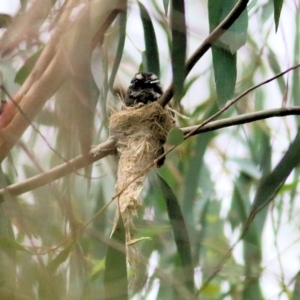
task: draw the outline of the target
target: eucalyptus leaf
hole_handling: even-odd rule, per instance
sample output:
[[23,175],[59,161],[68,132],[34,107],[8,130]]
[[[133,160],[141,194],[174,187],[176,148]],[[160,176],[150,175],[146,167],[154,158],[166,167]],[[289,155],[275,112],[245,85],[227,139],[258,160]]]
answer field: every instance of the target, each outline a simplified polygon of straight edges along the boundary
[[169,2],[169,0],[163,0],[163,4],[165,13],[166,16],[168,14]]
[[213,59],[213,64],[215,80],[217,95],[218,95],[217,102],[219,108],[221,108],[225,105],[227,101],[233,98],[234,93],[237,74],[236,64],[237,56],[224,48],[216,47],[212,47]]
[[185,8],[184,0],[171,0],[171,12],[170,16],[171,20],[172,36],[171,54],[172,64],[173,78],[174,96],[175,102],[179,102],[184,94],[185,66],[186,56],[186,49],[187,45],[186,36]]
[[[237,74],[236,59],[236,51],[245,44],[247,35],[248,19],[247,9],[242,12],[242,13],[229,29],[227,29],[216,44],[212,46],[213,63],[215,80],[218,99],[218,104],[219,108],[223,107],[227,101],[232,98],[234,93]],[[213,31],[228,14],[234,6],[235,2],[234,0],[208,0],[209,21],[210,31]]]
[[119,68],[123,53],[125,42],[126,33],[127,17],[127,13],[127,11],[120,12],[119,19],[119,38],[117,50],[116,55],[111,73],[109,81],[109,86],[110,90],[112,90],[116,75]]
[[273,0],[274,10],[274,17],[275,27],[275,31],[279,30],[278,29],[280,17],[283,3],[283,0]]
[[48,263],[47,267],[50,272],[55,273],[56,271],[62,263],[63,263],[70,257],[70,253],[72,249],[72,244],[68,246],[63,250],[52,260]]
[[18,243],[14,240],[4,237],[0,237],[0,248],[4,249],[8,249],[22,251],[29,253],[30,253],[25,247]]
[[298,132],[294,140],[290,145],[289,148],[275,168],[269,174],[262,178],[258,187],[257,192],[255,196],[252,209],[252,213],[254,213],[261,209],[272,201],[278,192],[280,188],[290,174],[294,168],[298,166],[300,162],[299,150],[300,142],[300,132]]
[[155,74],[159,77],[160,75],[160,71],[159,56],[158,51],[157,40],[153,24],[150,16],[144,5],[140,2],[138,2],[142,21],[144,31],[145,45],[146,49],[145,54],[146,61],[145,68],[147,72],[152,72]]
[[119,217],[118,222],[111,237],[112,241],[123,247],[123,252],[118,249],[112,245],[108,247],[106,257],[105,263],[104,280],[105,296],[105,300],[113,299],[126,300],[128,299],[128,293],[127,289],[128,285],[127,280],[126,252],[125,242],[125,230],[123,222],[121,217]]
[[22,85],[25,81],[32,70],[36,62],[41,54],[43,49],[41,49],[36,52],[30,57],[25,61],[24,65],[20,68],[15,77],[15,78],[14,82],[20,84],[18,85]]
[[299,271],[296,276],[295,286],[294,287],[293,294],[291,300],[298,300],[300,297],[300,271]]
[[184,139],[184,135],[182,131],[178,128],[172,128],[169,132],[168,134],[166,143],[170,145],[178,145],[182,143]]
[[166,181],[160,176],[157,177],[158,184],[166,202],[167,208],[168,213],[174,236],[175,241],[177,248],[177,250],[185,276],[183,280],[190,291],[193,291],[194,287],[193,271],[192,266],[191,247],[187,230],[184,218],[182,214],[181,209],[176,196]]

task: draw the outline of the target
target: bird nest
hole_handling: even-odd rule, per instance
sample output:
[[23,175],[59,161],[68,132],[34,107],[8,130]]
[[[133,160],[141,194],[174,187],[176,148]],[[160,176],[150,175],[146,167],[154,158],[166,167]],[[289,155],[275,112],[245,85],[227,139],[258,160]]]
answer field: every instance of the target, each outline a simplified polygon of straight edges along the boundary
[[160,104],[156,102],[146,104],[140,103],[132,107],[125,107],[121,110],[112,114],[109,121],[109,125],[110,135],[114,137],[117,141],[117,151],[119,158],[118,172],[117,176],[116,191],[119,196],[117,203],[117,211],[115,224],[121,214],[126,231],[127,246],[134,244],[134,233],[133,218],[135,217],[137,210],[141,205],[140,195],[143,185],[143,181],[149,167],[157,157],[170,129],[174,126],[174,119],[171,111],[167,108],[162,108]]
[[135,208],[139,203],[139,193],[142,186],[140,186],[144,178],[145,174],[141,174],[157,157],[158,153],[166,139],[168,132],[174,125],[174,120],[171,111],[163,108],[156,102],[145,105],[141,103],[132,107],[126,107],[122,110],[111,115],[109,122],[110,135],[117,139],[117,150],[119,158],[118,177],[116,187],[117,193],[122,192],[119,198],[119,208],[121,213],[131,207]]

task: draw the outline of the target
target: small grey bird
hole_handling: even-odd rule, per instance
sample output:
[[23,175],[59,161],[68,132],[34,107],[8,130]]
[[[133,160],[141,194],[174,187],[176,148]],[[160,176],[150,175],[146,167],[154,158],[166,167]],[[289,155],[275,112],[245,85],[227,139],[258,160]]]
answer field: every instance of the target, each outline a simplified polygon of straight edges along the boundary
[[128,88],[125,100],[125,106],[133,106],[134,104],[141,103],[147,104],[148,102],[152,102],[156,101],[160,98],[163,93],[161,86],[160,86],[158,77],[155,74],[146,72],[138,72],[131,81],[131,83]]
[[[160,86],[158,77],[154,74],[149,72],[138,72],[131,81],[131,83],[128,88],[125,100],[125,105],[129,107],[139,103],[147,104],[149,102],[153,102],[158,100],[162,96],[163,92],[161,86]],[[162,157],[157,163],[157,167],[161,167],[164,163],[165,157]],[[164,153],[163,145],[158,151],[157,156],[158,157]]]

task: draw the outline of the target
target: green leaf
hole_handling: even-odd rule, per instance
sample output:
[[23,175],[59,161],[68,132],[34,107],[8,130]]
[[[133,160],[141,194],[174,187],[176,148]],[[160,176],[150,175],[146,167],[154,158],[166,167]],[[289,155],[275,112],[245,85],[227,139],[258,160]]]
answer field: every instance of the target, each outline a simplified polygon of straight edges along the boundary
[[178,128],[172,128],[169,132],[168,134],[166,143],[170,145],[178,145],[182,143],[184,139],[184,135],[182,131]]
[[[223,203],[220,201],[216,201],[211,198],[206,203],[202,213],[200,221],[201,227],[201,248],[200,258],[202,262],[201,266],[203,271],[202,279],[204,283],[212,274],[215,270],[217,266],[224,258],[224,254],[228,251],[230,247],[227,240],[224,235],[224,220],[220,216],[221,204]],[[210,284],[218,284],[220,290],[221,280],[217,275],[214,280]],[[220,292],[216,290],[214,297],[211,297],[211,299],[216,299]]]
[[260,183],[257,190],[252,209],[253,213],[264,206],[269,204],[271,200],[273,200],[282,185],[295,167],[299,165],[300,161],[299,151],[300,143],[300,133],[299,130],[293,142],[291,143],[289,148],[284,155],[281,160],[277,165],[272,172],[263,178]]
[[[205,190],[205,193],[209,194],[213,184],[211,184],[210,177],[206,172],[207,170],[204,165],[204,156],[208,147],[209,142],[211,141],[214,136],[214,133],[207,133],[200,135],[196,136],[188,152],[186,157],[182,158],[186,161],[184,171],[181,172],[184,174],[184,193],[183,212],[188,226],[189,232],[195,232],[195,213],[191,209],[197,200],[199,196],[199,190]],[[201,196],[201,205],[206,202],[206,197]],[[191,238],[192,243],[197,242],[192,239]],[[192,238],[195,235],[191,235]],[[203,176],[204,172],[206,174]]]
[[292,296],[291,300],[296,300],[300,299],[300,271],[299,271],[296,276],[296,280],[294,288],[293,296]]
[[184,0],[173,0],[171,3],[171,15],[172,41],[171,57],[172,59],[173,83],[174,93],[174,98],[175,102],[179,102],[182,97],[184,93],[185,68],[186,54],[186,34],[185,11]]
[[[279,63],[276,57],[276,55],[269,47],[269,53],[267,57],[271,68],[275,75],[281,72],[281,68]],[[281,94],[284,95],[286,92],[287,86],[286,86],[284,76],[277,78],[276,82],[277,82],[280,89]],[[297,71],[296,69],[295,73]]]
[[12,17],[10,15],[6,14],[0,14],[0,28],[7,28],[12,22]]
[[280,188],[295,167],[299,165],[300,161],[299,151],[300,143],[300,132],[298,132],[296,137],[285,154],[272,172],[262,178],[259,184],[248,220],[246,223],[245,233],[243,239],[245,241],[244,252],[244,261],[249,262],[246,266],[246,281],[251,279],[251,283],[247,285],[244,291],[244,299],[260,299],[261,295],[260,285],[259,282],[260,274],[252,270],[259,270],[261,262],[261,236],[266,218],[268,204],[274,199]]
[[184,86],[183,96],[187,93],[191,86],[198,80],[199,76],[195,75],[197,76],[193,76],[187,79]]
[[185,221],[181,211],[181,209],[176,196],[168,184],[161,176],[157,176],[157,181],[161,191],[165,199],[167,207],[168,214],[172,228],[175,241],[177,248],[178,253],[185,276],[185,282],[189,290],[193,292],[194,286],[194,277],[193,273],[191,251],[191,247],[187,230]]
[[257,2],[257,0],[253,0],[249,1],[248,7],[247,5],[249,11],[256,6]]
[[227,101],[233,98],[233,97],[237,75],[236,62],[236,54],[232,54],[227,50],[223,48],[216,47],[212,47],[214,73],[217,95],[218,96],[217,101],[218,107],[221,108],[225,105]]
[[[233,54],[242,46],[246,43],[247,36],[248,20],[248,13],[246,8],[234,23],[224,33],[220,38],[216,45],[227,49]],[[232,9],[237,2],[234,0],[209,0],[208,4],[209,16],[209,21],[210,31],[213,31],[226,17]]]
[[22,251],[26,251],[24,252],[31,253],[28,251],[20,244],[11,239],[9,239],[5,237],[0,237],[0,248],[5,249],[12,249]]
[[101,260],[99,260],[95,261],[92,269],[90,277],[91,281],[96,280],[99,276],[99,275],[105,268],[105,260],[103,259]]
[[[247,175],[245,173],[241,172],[239,176],[236,180],[234,184],[233,197],[232,195],[231,206],[229,213],[229,219],[232,229],[234,229],[239,226],[239,225],[244,223],[244,220],[246,220],[248,211],[250,204],[249,197],[251,186],[252,178],[251,178]],[[248,205],[248,210],[247,208]]]
[[262,9],[261,16],[261,21],[259,21],[263,24],[266,23],[273,13],[274,11],[274,5],[272,5],[272,1],[268,1],[268,2],[263,5],[262,4],[261,11]]
[[126,256],[126,249],[125,245],[126,243],[125,234],[125,230],[123,222],[121,217],[119,217],[117,225],[112,235],[111,240],[115,243],[122,248],[122,251],[113,245],[110,245],[107,250],[105,265],[104,279],[105,295],[105,300],[113,299],[124,300],[128,299],[127,285],[128,287],[127,279]]
[[283,2],[283,0],[273,0],[274,10],[274,14],[275,28],[276,33],[278,29],[280,16],[282,8]]
[[155,73],[159,78],[160,74],[160,71],[159,56],[158,52],[157,41],[155,32],[150,16],[145,7],[142,3],[138,2],[144,31],[145,43],[146,52],[145,50],[146,57],[145,55],[146,61],[146,71]]
[[[223,46],[227,46],[229,50],[232,54],[236,53],[236,51],[246,43],[247,38],[248,18],[248,13],[246,8],[241,14],[239,17],[232,25],[221,37],[219,41],[220,42],[221,42]],[[225,18],[233,7],[235,3],[235,1],[231,0],[225,0],[227,1],[222,1],[223,5],[222,9],[222,13],[220,18],[220,22]]]
[[32,70],[41,53],[43,49],[40,49],[29,58],[25,61],[24,65],[20,68],[15,77],[14,82],[20,85],[22,85]]
[[[248,19],[247,8],[232,25],[221,37],[219,41],[212,47],[213,63],[215,80],[218,99],[218,105],[220,108],[224,106],[227,100],[230,100],[233,96],[236,80],[237,73],[236,66],[236,51],[245,44],[247,35]],[[235,0],[208,0],[209,21],[210,31],[213,31],[228,14],[235,5]]]
[[60,265],[66,261],[66,260],[70,255],[70,253],[72,249],[72,244],[68,246],[63,250],[52,260],[48,263],[47,267],[52,273],[56,273],[55,272]]
[[119,40],[116,54],[115,58],[110,77],[109,82],[109,87],[111,91],[113,90],[113,86],[116,75],[122,58],[125,42],[126,33],[127,17],[127,11],[121,11],[119,14],[119,27],[120,25],[119,34]]
[[[291,80],[292,84],[291,95],[290,99],[292,99],[292,103],[295,105],[299,106],[300,104],[300,88],[299,90],[300,82],[300,69],[296,69],[291,75]],[[294,41],[294,51],[293,65],[295,65],[299,63],[300,59],[300,26],[295,26]],[[295,17],[294,24],[299,24],[300,20],[300,14],[296,12]],[[299,127],[300,122],[300,118],[296,116],[296,121]]]
[[169,4],[169,0],[163,0],[163,4],[165,12],[166,17],[168,13]]

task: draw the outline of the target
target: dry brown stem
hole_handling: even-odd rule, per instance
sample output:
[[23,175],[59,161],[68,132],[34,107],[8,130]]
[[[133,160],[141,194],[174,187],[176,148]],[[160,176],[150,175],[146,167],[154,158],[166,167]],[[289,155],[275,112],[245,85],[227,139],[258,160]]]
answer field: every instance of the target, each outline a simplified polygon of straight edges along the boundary
[[[77,45],[82,45],[81,36],[80,32],[84,29],[88,30],[87,40],[83,43],[86,48],[87,53],[90,53],[92,47],[96,45],[96,40],[102,40],[107,29],[113,20],[112,16],[116,16],[117,12],[126,9],[127,1],[117,0],[108,1],[104,0],[97,0],[89,3],[83,8],[75,21],[71,23],[69,19],[70,9],[66,7],[64,13],[61,18],[62,22],[58,28],[58,34],[54,34],[53,39],[46,46],[35,66],[31,74],[27,79],[17,94],[13,96],[13,101],[9,101],[0,117],[0,127],[2,130],[0,137],[0,162],[5,158],[10,150],[33,120],[48,99],[54,94],[65,79],[69,76],[74,76],[74,70],[73,68],[80,59],[77,52]],[[86,19],[90,20],[87,27]],[[69,1],[71,7],[74,2]]]

